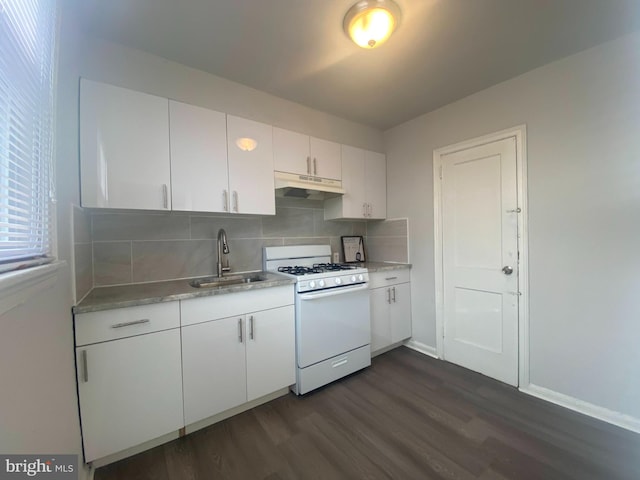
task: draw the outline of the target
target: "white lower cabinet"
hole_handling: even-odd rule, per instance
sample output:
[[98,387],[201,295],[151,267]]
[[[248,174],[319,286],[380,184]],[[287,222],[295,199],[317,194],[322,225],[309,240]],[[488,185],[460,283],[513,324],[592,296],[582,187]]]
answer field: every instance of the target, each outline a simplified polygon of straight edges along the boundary
[[[111,455],[178,430],[183,426],[183,418],[179,315],[177,304],[168,303],[141,307],[136,307],[76,315],[76,354],[79,396],[85,458],[88,462]],[[82,344],[83,340],[100,343]],[[113,339],[115,331],[120,338]]]
[[85,461],[102,460],[177,431],[186,426],[270,394],[295,383],[295,331],[293,286],[287,285],[171,302],[77,314],[74,319],[75,325],[77,375]]
[[295,383],[295,328],[292,286],[285,286],[181,301],[182,324],[182,357],[185,425],[189,425],[289,386]]
[[411,315],[410,270],[391,270],[393,271],[370,272],[371,330],[371,350],[373,354],[391,345],[410,338],[412,334]]

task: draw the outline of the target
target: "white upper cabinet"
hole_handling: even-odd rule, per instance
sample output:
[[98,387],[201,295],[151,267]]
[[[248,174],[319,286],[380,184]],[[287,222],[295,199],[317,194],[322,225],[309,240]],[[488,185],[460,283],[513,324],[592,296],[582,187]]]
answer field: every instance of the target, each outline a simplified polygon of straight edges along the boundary
[[326,220],[337,219],[386,219],[386,158],[384,154],[369,151],[352,146],[342,145],[342,186],[346,193],[342,196],[326,199],[324,205],[324,215]]
[[386,156],[381,153],[369,151],[365,151],[365,200],[368,205],[368,218],[373,219],[386,219]]
[[234,213],[253,214],[275,214],[275,196],[273,146],[273,132],[272,126],[227,114],[227,136],[229,177],[230,211]]
[[282,172],[303,175],[308,175],[338,180],[342,178],[341,167],[341,153],[340,144],[280,128],[274,127],[273,132],[275,170]]
[[315,176],[339,180],[342,178],[341,145],[337,143],[312,137],[310,137],[310,150],[312,174]]
[[208,212],[227,212],[229,207],[226,120],[226,115],[223,113],[171,100],[169,106],[171,163],[171,185],[173,210]]
[[303,175],[307,175],[311,174],[311,159],[309,149],[309,136],[295,132],[274,127],[273,132],[274,164],[274,168],[278,171]]
[[82,78],[80,89],[80,150],[81,172],[81,206],[88,207],[166,210],[171,210],[169,132],[168,99],[88,80]]

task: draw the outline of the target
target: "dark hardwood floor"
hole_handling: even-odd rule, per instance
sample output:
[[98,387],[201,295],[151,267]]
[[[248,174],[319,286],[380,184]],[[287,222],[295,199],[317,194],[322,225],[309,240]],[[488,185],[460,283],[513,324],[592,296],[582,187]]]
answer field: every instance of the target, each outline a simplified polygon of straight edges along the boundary
[[521,393],[516,389],[454,365],[433,359],[403,347],[375,358],[370,368],[300,398],[291,394],[162,446],[97,470],[95,480],[178,479],[467,479],[528,480],[576,479],[581,480],[640,479],[640,435],[607,424]]

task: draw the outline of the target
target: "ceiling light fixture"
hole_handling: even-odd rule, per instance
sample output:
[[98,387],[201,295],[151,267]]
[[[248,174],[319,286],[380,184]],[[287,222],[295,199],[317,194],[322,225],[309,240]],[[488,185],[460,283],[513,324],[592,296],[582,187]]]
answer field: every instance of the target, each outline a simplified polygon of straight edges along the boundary
[[383,43],[388,39],[400,22],[400,9],[396,3],[392,0],[362,0],[353,5],[346,13],[343,24],[344,29],[348,36],[359,46],[366,49],[371,49],[377,47]]

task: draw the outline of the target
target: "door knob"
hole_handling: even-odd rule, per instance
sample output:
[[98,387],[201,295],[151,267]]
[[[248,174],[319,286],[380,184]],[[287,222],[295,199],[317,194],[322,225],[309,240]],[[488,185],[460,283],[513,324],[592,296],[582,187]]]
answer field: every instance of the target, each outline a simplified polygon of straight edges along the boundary
[[511,275],[513,272],[513,268],[510,266],[505,266],[502,268],[502,272],[506,275]]

